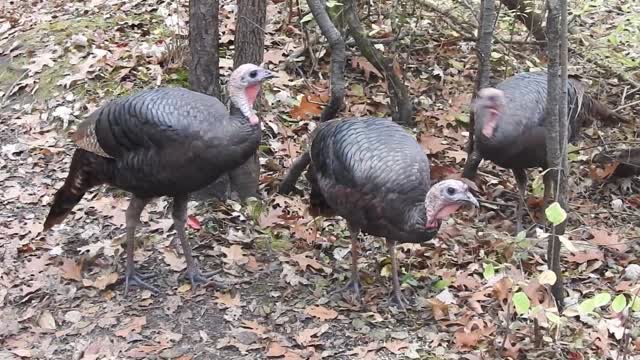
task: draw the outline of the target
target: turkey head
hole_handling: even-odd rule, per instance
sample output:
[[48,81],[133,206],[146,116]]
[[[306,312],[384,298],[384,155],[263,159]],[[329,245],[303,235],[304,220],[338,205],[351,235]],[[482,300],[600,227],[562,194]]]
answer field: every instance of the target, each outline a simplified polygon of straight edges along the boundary
[[425,201],[426,215],[427,217],[426,228],[439,228],[442,221],[461,207],[469,204],[475,207],[479,207],[478,201],[471,193],[467,184],[459,180],[449,179],[434,184],[428,192]]
[[243,115],[247,117],[250,121],[254,125],[259,123],[259,119],[255,113],[253,107],[259,91],[262,82],[275,76],[272,72],[254,64],[242,64],[232,72],[228,85],[228,91],[232,104],[241,111]]
[[492,138],[495,132],[496,127],[505,105],[505,99],[504,92],[495,88],[483,88],[478,92],[478,96],[473,104],[475,116],[483,120],[482,133],[488,138]]

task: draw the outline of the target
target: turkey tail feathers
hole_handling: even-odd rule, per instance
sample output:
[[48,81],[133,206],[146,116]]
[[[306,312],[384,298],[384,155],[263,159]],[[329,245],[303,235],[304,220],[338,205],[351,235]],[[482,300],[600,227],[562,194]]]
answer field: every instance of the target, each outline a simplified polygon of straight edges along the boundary
[[56,192],[52,206],[44,223],[44,227],[43,231],[47,231],[55,225],[61,223],[68,215],[74,207],[82,198],[87,191],[96,186],[102,183],[92,171],[90,157],[98,157],[85,150],[79,149],[74,152],[68,175],[63,186]]
[[296,182],[302,173],[307,167],[311,161],[310,150],[308,149],[299,157],[293,162],[289,170],[280,184],[279,190],[278,192],[285,195],[291,193],[295,187]]

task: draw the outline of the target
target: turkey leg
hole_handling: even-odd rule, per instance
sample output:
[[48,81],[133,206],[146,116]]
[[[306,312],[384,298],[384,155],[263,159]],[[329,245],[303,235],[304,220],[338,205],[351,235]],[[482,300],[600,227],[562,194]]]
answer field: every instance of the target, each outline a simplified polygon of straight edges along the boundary
[[159,294],[158,289],[151,285],[147,284],[144,280],[150,278],[152,274],[142,274],[135,269],[134,257],[135,237],[135,231],[140,222],[140,215],[145,206],[152,199],[148,198],[144,199],[133,196],[126,211],[126,229],[127,251],[126,263],[125,284],[124,296],[127,297],[129,286],[132,284]]
[[358,237],[360,230],[356,228],[350,226],[349,230],[351,239],[351,274],[350,279],[346,286],[335,291],[334,293],[339,292],[349,291],[353,291],[354,294],[358,302],[362,304],[361,284],[357,266],[359,255],[359,248]]
[[185,275],[191,282],[194,289],[197,283],[211,283],[210,277],[218,272],[201,273],[193,259],[191,246],[185,232],[185,228],[187,217],[188,194],[174,197],[172,215],[176,234],[181,244],[187,265]]
[[387,244],[389,255],[391,259],[392,265],[392,281],[393,289],[391,295],[390,293],[389,302],[394,304],[402,310],[406,311],[406,307],[407,301],[402,294],[400,290],[400,284],[398,274],[398,270],[399,272],[395,248],[396,242],[391,240],[387,240]]
[[516,210],[516,235],[522,231],[522,219],[524,211],[525,205],[525,198],[527,187],[527,175],[525,169],[512,169],[519,191],[519,195],[518,204]]

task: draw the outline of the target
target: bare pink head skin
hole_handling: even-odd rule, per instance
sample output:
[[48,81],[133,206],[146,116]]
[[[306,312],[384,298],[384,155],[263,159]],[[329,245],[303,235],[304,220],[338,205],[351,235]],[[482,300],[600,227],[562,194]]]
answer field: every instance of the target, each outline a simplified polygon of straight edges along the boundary
[[505,103],[505,97],[504,92],[498,89],[489,87],[481,89],[478,93],[478,95],[474,102],[473,109],[476,115],[484,112],[482,132],[482,134],[488,138],[492,138],[495,132],[497,124],[504,109]]
[[479,208],[479,203],[470,191],[469,186],[462,181],[454,179],[449,179],[438,182],[431,187],[426,196],[425,202],[427,221],[426,228],[438,228],[443,220],[447,218],[461,207],[467,205],[472,205]]
[[232,72],[227,86],[229,95],[232,102],[249,120],[251,124],[258,124],[260,120],[254,111],[253,107],[262,82],[275,76],[271,71],[267,70],[260,66],[248,63],[241,65]]

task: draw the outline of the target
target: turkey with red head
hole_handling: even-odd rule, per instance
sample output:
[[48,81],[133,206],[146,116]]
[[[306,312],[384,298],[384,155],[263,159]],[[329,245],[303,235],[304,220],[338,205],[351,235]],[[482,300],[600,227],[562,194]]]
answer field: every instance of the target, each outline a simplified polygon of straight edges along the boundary
[[255,64],[243,64],[233,71],[227,85],[231,103],[230,112],[217,98],[182,88],[160,88],[142,91],[130,96],[116,99],[99,108],[78,126],[73,138],[79,149],[75,150],[68,175],[64,184],[56,193],[49,213],[44,224],[44,231],[63,221],[88,190],[102,184],[108,184],[132,193],[132,198],[126,213],[126,228],[127,250],[125,282],[125,296],[131,284],[157,292],[156,288],[144,281],[148,276],[136,271],[133,257],[135,232],[142,210],[152,198],[162,196],[173,197],[173,222],[187,262],[186,277],[194,284],[208,281],[210,275],[201,273],[194,261],[190,244],[185,234],[188,194],[209,185],[220,176],[240,166],[256,152],[261,138],[260,121],[252,108],[262,82],[274,76],[271,72]]
[[[465,168],[464,177],[473,177],[481,160],[487,159],[502,167],[512,170],[519,189],[519,200],[516,212],[517,233],[522,230],[522,215],[527,184],[526,169],[536,167],[547,168],[546,149],[545,117],[547,94],[547,72],[528,72],[516,75],[501,82],[494,88],[485,88],[480,90],[473,106],[475,120],[474,143],[475,149]],[[567,86],[569,132],[567,141],[574,142],[581,128],[592,123],[594,119],[609,124],[627,121],[623,117],[609,110],[603,105],[585,93],[584,85],[578,78],[570,77]]]
[[459,180],[445,180],[430,186],[430,167],[428,159],[414,138],[401,127],[389,119],[379,118],[347,118],[333,120],[322,124],[314,132],[310,150],[302,156],[310,161],[307,177],[311,185],[310,202],[310,214],[328,216],[339,215],[348,221],[351,238],[351,279],[346,288],[354,291],[357,297],[361,300],[361,285],[357,269],[358,251],[358,235],[360,231],[373,235],[386,238],[392,265],[392,287],[391,300],[403,309],[406,302],[401,294],[394,244],[408,242],[421,243],[432,239],[437,233],[443,220],[465,204],[479,205],[465,183]]

